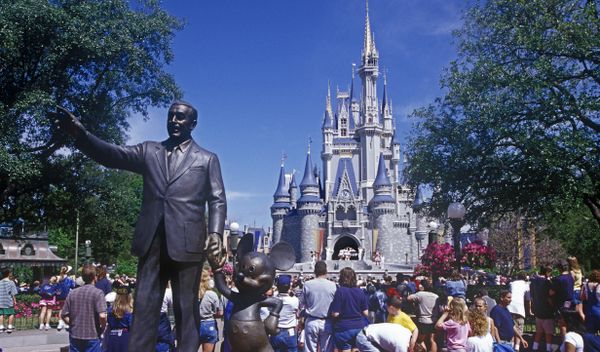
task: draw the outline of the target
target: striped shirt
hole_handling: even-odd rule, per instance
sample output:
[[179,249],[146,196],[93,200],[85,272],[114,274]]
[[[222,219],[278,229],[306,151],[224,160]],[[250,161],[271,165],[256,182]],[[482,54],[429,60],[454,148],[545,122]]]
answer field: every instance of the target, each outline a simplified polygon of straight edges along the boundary
[[17,289],[15,283],[8,278],[0,279],[0,308],[10,308],[14,307],[14,301],[13,297],[17,294]]
[[88,340],[97,339],[102,332],[99,321],[99,314],[107,312],[107,306],[103,292],[92,284],[88,284],[71,291],[67,297],[62,312],[62,317],[69,317],[70,337],[78,339]]

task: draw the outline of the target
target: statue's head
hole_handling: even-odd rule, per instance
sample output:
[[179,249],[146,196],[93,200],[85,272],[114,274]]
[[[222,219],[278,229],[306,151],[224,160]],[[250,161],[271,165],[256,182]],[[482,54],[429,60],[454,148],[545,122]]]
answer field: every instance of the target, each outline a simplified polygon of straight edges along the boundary
[[184,101],[180,100],[173,102],[168,111],[167,120],[167,129],[170,139],[177,141],[184,141],[191,138],[191,133],[197,124],[197,111],[191,104]]
[[295,254],[293,248],[288,244],[284,242],[279,242],[271,248],[269,255],[252,251],[254,242],[252,234],[246,234],[239,242],[236,255],[237,259],[234,275],[235,283],[240,293],[263,294],[272,287],[275,278],[276,270],[288,270],[293,266],[295,259]]

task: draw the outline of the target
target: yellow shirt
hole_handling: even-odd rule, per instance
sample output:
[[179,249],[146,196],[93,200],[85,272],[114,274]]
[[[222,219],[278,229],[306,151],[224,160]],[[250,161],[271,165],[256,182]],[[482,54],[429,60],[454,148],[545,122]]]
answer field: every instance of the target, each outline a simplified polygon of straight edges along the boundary
[[393,315],[389,314],[388,317],[387,322],[390,323],[398,324],[406,328],[412,332],[416,327],[415,323],[412,320],[406,313],[399,311],[397,315]]

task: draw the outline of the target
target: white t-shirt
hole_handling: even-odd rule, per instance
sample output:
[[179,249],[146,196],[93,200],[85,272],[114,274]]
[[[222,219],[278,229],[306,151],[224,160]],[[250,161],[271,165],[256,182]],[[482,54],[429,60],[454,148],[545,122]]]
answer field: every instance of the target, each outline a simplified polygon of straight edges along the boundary
[[165,292],[161,308],[161,313],[167,313],[169,308],[171,307],[172,308],[173,307],[173,303],[172,292],[171,288],[167,287],[165,291]]
[[507,308],[512,314],[516,314],[524,318],[526,317],[525,309],[524,304],[526,293],[528,296],[530,290],[529,283],[523,280],[517,280],[510,283],[510,290],[512,294],[512,299],[511,303]]
[[366,329],[366,335],[370,341],[373,341],[380,346],[386,351],[401,352],[407,352],[412,332],[399,324],[391,323],[370,324]]
[[283,306],[280,315],[278,324],[278,328],[283,328],[281,329],[296,327],[297,323],[297,319],[296,315],[298,310],[299,305],[299,301],[297,297],[293,297],[286,294],[280,294],[276,297],[283,301]]
[[575,332],[568,332],[565,336],[564,342],[561,344],[560,349],[561,352],[565,352],[565,343],[569,343],[574,346],[575,346],[576,350],[576,352],[583,352],[584,350],[584,344],[583,339],[581,335]]
[[493,352],[493,339],[489,333],[484,336],[472,336],[467,339],[466,350],[468,352]]

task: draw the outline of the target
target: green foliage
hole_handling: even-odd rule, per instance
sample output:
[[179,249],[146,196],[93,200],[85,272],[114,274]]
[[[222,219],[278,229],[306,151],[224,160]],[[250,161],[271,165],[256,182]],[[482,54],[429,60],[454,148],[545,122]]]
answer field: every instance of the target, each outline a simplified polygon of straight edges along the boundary
[[56,227],[58,228],[51,229],[48,234],[48,240],[50,245],[56,245],[58,250],[56,254],[60,257],[67,260],[74,259],[75,234],[70,232],[66,229],[61,227]]
[[0,102],[0,186],[4,216],[10,218],[24,211],[18,202],[18,196],[40,199],[48,192],[49,185],[62,182],[69,173],[76,171],[77,159],[53,154],[67,143],[53,128],[51,112],[57,104],[67,107],[80,117],[87,129],[102,138],[114,142],[123,142],[128,126],[127,118],[134,112],[147,116],[148,106],[165,105],[181,94],[172,76],[163,69],[174,58],[170,47],[175,31],[181,28],[180,21],[164,12],[155,1],[142,1],[131,8],[130,2],[122,0],[83,1],[61,0],[56,1],[38,0],[9,0],[0,2]]
[[33,270],[31,266],[21,265],[15,265],[11,267],[12,273],[12,274],[19,279],[19,282],[24,283],[29,283],[33,281]]
[[417,110],[413,115],[420,119],[410,143],[411,163],[406,172],[411,184],[430,184],[434,190],[431,206],[432,215],[442,215],[451,201],[460,200],[467,206],[469,220],[487,222],[500,215],[519,211],[538,216],[559,200],[586,204],[596,219],[600,221],[600,77],[600,23],[596,1],[564,0],[491,0],[475,7],[466,14],[464,27],[456,33],[460,54],[446,71],[441,82],[447,94],[427,107]]
[[129,254],[123,254],[116,260],[116,273],[135,277],[137,274],[137,266],[138,262],[137,258]]
[[544,233],[550,237],[559,240],[563,245],[569,254],[577,257],[584,270],[588,272],[592,269],[600,268],[600,241],[598,240],[600,232],[600,227],[590,215],[588,209],[579,203],[572,204],[565,202],[554,203],[554,209],[546,213],[544,217],[547,224]]
[[16,296],[17,300],[17,301],[30,306],[34,303],[38,303],[40,301],[41,297],[40,295],[36,294],[20,294]]
[[[163,68],[173,60],[171,45],[175,32],[183,27],[181,22],[161,9],[155,0],[143,0],[133,3],[123,0],[78,1],[68,0],[8,0],[0,2],[0,128],[0,186],[1,198],[0,219],[24,218],[30,230],[35,224],[48,226],[50,243],[59,246],[59,255],[74,263],[76,220],[79,213],[80,243],[91,239],[94,259],[107,263],[115,262],[123,253],[128,253],[141,198],[142,181],[139,176],[105,169],[90,161],[75,150],[68,140],[54,130],[51,112],[57,104],[75,112],[89,131],[110,142],[123,143],[129,126],[127,120],[134,113],[147,116],[149,106],[163,106],[182,95],[172,76]],[[65,153],[54,153],[64,146]]]

